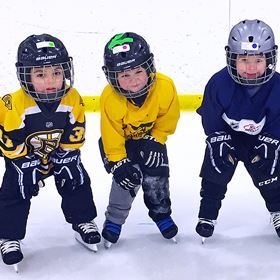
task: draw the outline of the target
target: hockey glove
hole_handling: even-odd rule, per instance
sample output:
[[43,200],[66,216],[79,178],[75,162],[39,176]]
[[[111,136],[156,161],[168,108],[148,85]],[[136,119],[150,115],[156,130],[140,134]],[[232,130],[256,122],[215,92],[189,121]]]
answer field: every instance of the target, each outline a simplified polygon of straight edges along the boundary
[[207,148],[209,153],[211,163],[215,170],[219,173],[223,173],[232,168],[236,165],[237,161],[236,157],[234,152],[235,150],[232,143],[231,135],[226,133],[226,132],[221,131],[219,132],[215,132],[209,135],[206,139]]
[[258,138],[255,144],[251,155],[250,158],[252,165],[264,175],[273,175],[275,171],[275,170],[278,166],[278,162],[280,146],[280,140],[277,139],[271,135],[267,133],[265,133],[261,135],[258,135]]
[[129,159],[125,158],[117,162],[111,162],[112,165],[111,172],[113,175],[114,179],[119,186],[126,190],[132,190],[137,187],[139,187],[142,183],[142,173],[135,167],[133,165]]
[[150,135],[145,135],[143,138],[144,143],[143,144],[143,148],[140,153],[143,159],[144,165],[150,168],[156,168],[162,166],[168,166],[168,162],[166,158],[166,154],[165,145],[162,144],[158,142],[155,138]]
[[43,186],[43,182],[42,179],[44,175],[44,171],[42,166],[41,159],[38,155],[32,155],[30,156],[26,156],[11,160],[11,162],[16,171],[18,177],[17,181],[19,185],[21,194],[23,199],[31,199],[32,196],[37,196],[39,191],[39,186]]
[[80,185],[84,183],[84,169],[80,157],[80,150],[78,149],[67,151],[59,148],[53,152],[50,157],[50,161],[52,162],[53,166],[53,171],[55,178],[56,184],[62,188],[66,181],[72,180],[72,185]]

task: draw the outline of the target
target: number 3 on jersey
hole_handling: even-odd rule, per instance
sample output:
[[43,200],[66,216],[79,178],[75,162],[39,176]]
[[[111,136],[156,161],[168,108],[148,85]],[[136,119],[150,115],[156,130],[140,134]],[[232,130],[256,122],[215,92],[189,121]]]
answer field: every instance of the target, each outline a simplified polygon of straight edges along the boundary
[[69,136],[69,140],[72,142],[80,142],[84,140],[85,134],[85,128],[83,127],[77,127],[73,128],[73,130],[74,134],[73,134]]

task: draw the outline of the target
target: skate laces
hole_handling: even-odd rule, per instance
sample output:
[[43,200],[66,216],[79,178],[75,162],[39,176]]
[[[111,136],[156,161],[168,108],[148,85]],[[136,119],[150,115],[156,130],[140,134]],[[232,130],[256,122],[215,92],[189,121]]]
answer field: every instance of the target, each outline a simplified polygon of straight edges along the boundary
[[271,222],[274,226],[275,228],[276,229],[280,228],[280,212],[271,212]]
[[0,248],[3,254],[7,254],[7,253],[16,251],[20,251],[20,244],[18,240],[2,240],[2,242],[0,246]]
[[87,223],[81,223],[77,225],[84,233],[97,232],[98,232],[98,228],[96,224],[93,222],[89,222]]
[[214,227],[214,226],[216,223],[216,221],[214,220],[202,218],[199,218],[199,223],[206,224],[207,224]]

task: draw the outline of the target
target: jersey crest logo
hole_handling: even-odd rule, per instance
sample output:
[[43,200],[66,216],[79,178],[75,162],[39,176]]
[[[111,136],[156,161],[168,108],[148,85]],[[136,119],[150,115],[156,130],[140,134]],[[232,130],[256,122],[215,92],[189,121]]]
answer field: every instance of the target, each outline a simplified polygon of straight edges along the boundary
[[12,110],[12,96],[9,94],[8,94],[4,96],[3,95],[2,99],[5,104],[6,107],[10,110]]
[[131,128],[128,135],[127,136],[128,139],[140,139],[144,137],[147,133],[147,132],[151,130],[154,124],[153,122],[148,122],[150,123],[145,123],[141,124],[137,127],[130,124],[128,127],[132,127]]
[[224,112],[222,116],[222,117],[224,120],[231,128],[232,129],[236,131],[243,132],[250,135],[256,135],[260,133],[266,121],[266,117],[265,117],[258,123],[257,123],[253,120],[246,119],[242,119],[239,121],[232,119],[230,119]]
[[59,147],[59,145],[62,134],[65,131],[62,129],[53,129],[55,130],[47,131],[41,131],[34,133],[30,135],[26,138],[26,142],[28,145],[33,147],[35,153],[43,157],[47,155],[57,148]]

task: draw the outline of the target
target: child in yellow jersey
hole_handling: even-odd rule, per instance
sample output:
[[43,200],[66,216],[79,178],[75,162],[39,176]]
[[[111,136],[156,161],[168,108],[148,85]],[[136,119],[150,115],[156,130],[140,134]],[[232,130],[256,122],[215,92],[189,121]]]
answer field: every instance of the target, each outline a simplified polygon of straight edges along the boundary
[[6,169],[0,191],[0,248],[5,265],[16,264],[23,259],[19,241],[25,237],[26,225],[30,207],[30,201],[33,196],[37,195],[45,177],[53,175],[57,189],[62,199],[61,205],[66,221],[71,224],[78,240],[90,249],[96,250],[96,243],[100,242],[101,237],[93,220],[97,215],[95,205],[93,201],[90,179],[81,162],[80,149],[84,142],[85,125],[84,106],[81,98],[77,90],[73,88],[73,67],[72,60],[63,44],[59,39],[47,34],[29,36],[19,46],[16,66],[17,74],[21,87],[18,91],[3,97],[0,102],[0,106],[6,108],[1,118],[1,132],[0,147],[5,159]]
[[156,224],[163,236],[168,239],[173,239],[179,230],[171,217],[171,204],[169,190],[169,169],[167,152],[165,143],[168,135],[174,133],[179,117],[179,107],[176,89],[172,80],[168,77],[157,72],[154,65],[154,59],[148,44],[142,36],[130,32],[115,35],[105,46],[103,70],[109,83],[102,92],[101,99],[101,137],[99,144],[102,157],[107,172],[113,174],[111,190],[102,236],[104,237],[106,246],[116,243],[119,238],[122,226],[125,222],[131,208],[132,203],[138,190],[142,186],[144,193],[144,201],[149,211],[149,215]]

